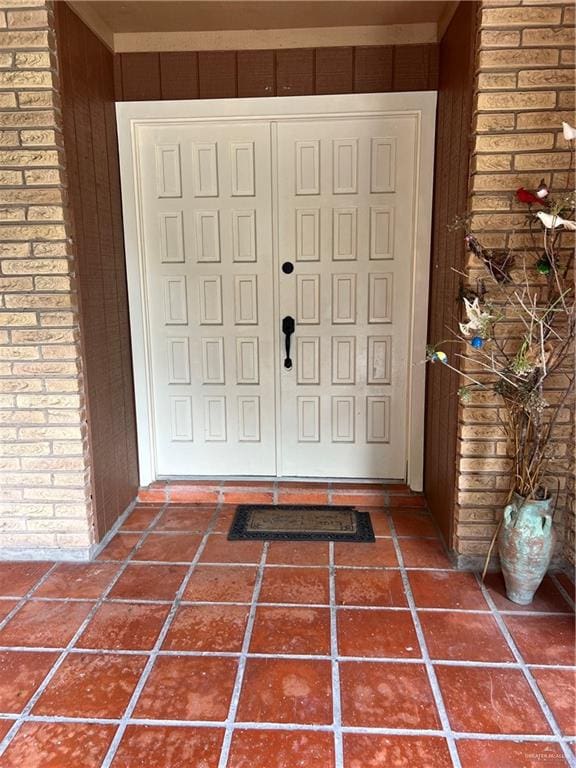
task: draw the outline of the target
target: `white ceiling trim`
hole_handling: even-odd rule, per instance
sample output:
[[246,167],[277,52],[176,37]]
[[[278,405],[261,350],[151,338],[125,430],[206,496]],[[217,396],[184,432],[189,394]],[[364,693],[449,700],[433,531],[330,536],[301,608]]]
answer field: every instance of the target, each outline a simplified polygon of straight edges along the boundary
[[438,37],[437,23],[420,23],[418,24],[355,27],[329,27],[267,30],[233,30],[190,32],[113,33],[113,50],[118,53],[136,52],[242,50],[347,46],[424,44],[437,42]]

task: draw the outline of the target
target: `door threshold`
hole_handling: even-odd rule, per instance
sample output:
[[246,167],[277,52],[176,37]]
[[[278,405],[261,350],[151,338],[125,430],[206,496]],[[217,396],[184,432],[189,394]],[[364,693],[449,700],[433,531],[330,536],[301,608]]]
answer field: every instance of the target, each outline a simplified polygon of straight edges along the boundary
[[155,504],[177,503],[184,504],[295,503],[352,505],[366,507],[397,507],[420,508],[426,507],[423,494],[412,492],[403,481],[386,480],[303,478],[238,478],[229,477],[197,478],[174,478],[159,480],[139,490],[138,501],[142,503]]

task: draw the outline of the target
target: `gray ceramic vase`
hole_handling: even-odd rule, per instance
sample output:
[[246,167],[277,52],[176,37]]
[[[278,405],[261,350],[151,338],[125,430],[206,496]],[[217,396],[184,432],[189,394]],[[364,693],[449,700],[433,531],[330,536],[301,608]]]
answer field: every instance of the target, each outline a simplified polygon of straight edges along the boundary
[[520,605],[527,605],[532,602],[534,595],[546,573],[552,557],[556,537],[552,524],[551,499],[542,500],[524,499],[515,493],[511,502],[504,509],[502,525],[499,536],[499,553],[508,599]]

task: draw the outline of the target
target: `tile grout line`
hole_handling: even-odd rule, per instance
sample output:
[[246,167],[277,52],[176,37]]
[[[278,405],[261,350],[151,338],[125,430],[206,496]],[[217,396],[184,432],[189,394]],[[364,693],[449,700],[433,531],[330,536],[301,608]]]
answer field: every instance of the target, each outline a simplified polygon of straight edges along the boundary
[[52,564],[41,578],[22,596],[14,596],[11,598],[7,597],[7,599],[13,599],[17,600],[16,604],[6,616],[0,622],[0,630],[4,629],[6,625],[20,610],[33,595],[33,594],[48,578],[58,566],[63,563],[57,561]]
[[[188,569],[174,597],[169,611],[152,649],[148,653],[148,658],[135,687],[104,758],[101,764],[101,768],[108,768],[115,756],[127,726],[158,657],[158,653],[164,641],[180,605],[180,601],[183,594],[206,545],[209,536],[221,510],[221,504],[217,504],[210,521],[207,527],[193,559],[188,565]],[[154,518],[153,525],[156,524],[158,518]]]
[[526,663],[508,627],[500,615],[492,598],[478,574],[474,574],[478,583],[491,610],[492,615],[510,648],[517,662],[522,673],[538,703],[543,714],[549,726],[556,737],[564,754],[568,761],[569,766],[574,759],[574,755],[568,747],[565,741],[561,730],[557,722],[553,713],[541,692],[535,679],[530,669]]
[[335,768],[343,768],[344,763],[343,752],[342,719],[340,677],[338,653],[336,598],[335,569],[335,550],[334,543],[332,540],[329,544],[329,590],[330,612],[330,639],[332,691],[333,720],[335,762]]
[[392,534],[392,538],[399,565],[406,598],[409,606],[423,661],[427,674],[435,703],[454,768],[461,768],[461,764],[455,741],[434,666],[431,660],[417,610],[407,572],[404,563],[402,551],[399,544],[394,522],[391,514],[389,514],[389,524]]
[[225,731],[220,753],[218,768],[226,768],[228,761],[235,724],[248,656],[248,651],[250,644],[258,605],[258,601],[264,576],[264,570],[269,547],[268,542],[264,542],[263,549],[257,573],[247,622],[242,646],[239,658],[238,667],[230,701],[228,715],[225,722]]
[[[113,588],[127,568],[130,561],[127,556],[109,585],[95,602],[84,620],[73,635],[66,647],[60,654],[34,693],[22,709],[16,721],[0,743],[0,757],[21,728],[27,717],[54,677],[68,656],[70,651],[81,636],[103,602],[105,597]],[[129,554],[140,548],[151,531],[147,530],[141,537]],[[152,520],[148,529],[161,517],[166,505],[162,505]]]

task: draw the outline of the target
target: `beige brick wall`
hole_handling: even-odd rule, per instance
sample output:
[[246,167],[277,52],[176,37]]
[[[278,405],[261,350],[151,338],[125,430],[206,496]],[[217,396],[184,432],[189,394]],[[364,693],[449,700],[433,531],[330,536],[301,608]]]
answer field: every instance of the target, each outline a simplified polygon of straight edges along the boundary
[[52,11],[50,3],[39,0],[0,0],[0,553],[16,549],[84,549],[93,542],[89,468],[77,302],[66,189]]
[[[473,227],[482,243],[494,247],[520,248],[530,244],[526,228],[526,208],[515,202],[514,191],[520,186],[535,188],[543,176],[555,188],[566,188],[570,155],[561,131],[561,120],[574,122],[574,16],[572,4],[539,0],[487,0],[480,4],[474,115],[471,196]],[[454,548],[460,555],[482,557],[486,553],[509,483],[505,438],[499,425],[498,406],[484,396],[477,396],[472,403],[460,409],[459,474]],[[560,486],[556,524],[565,555],[573,558],[574,512],[572,473],[574,465],[570,439],[573,434],[571,412],[566,408],[557,432],[557,451],[563,458],[564,468],[558,468],[555,480]],[[469,273],[472,285],[485,274],[477,260],[470,256]],[[552,383],[548,398],[552,401],[566,385],[567,378],[559,374]],[[474,362],[468,361],[467,371],[475,371]]]

